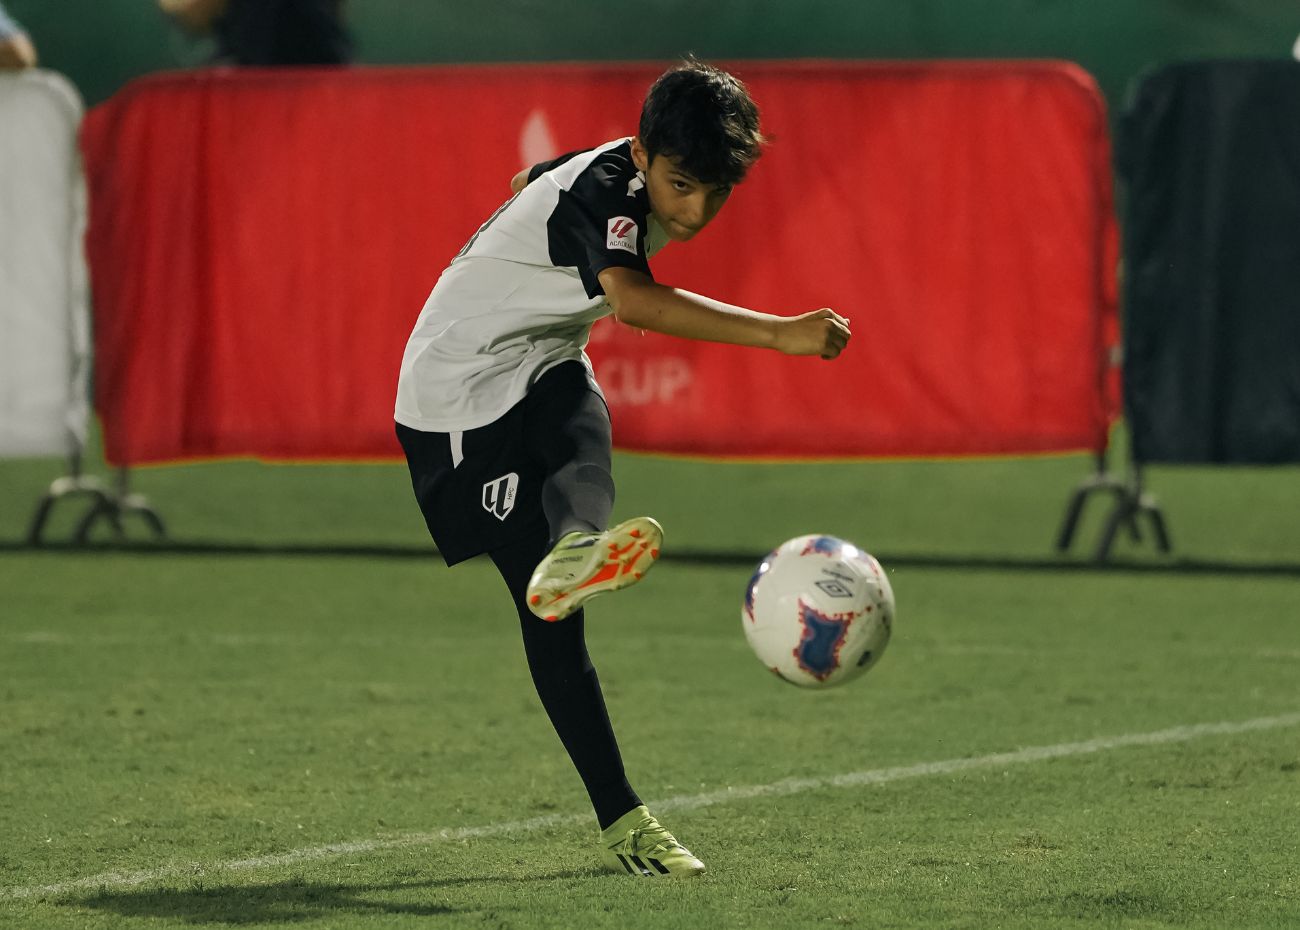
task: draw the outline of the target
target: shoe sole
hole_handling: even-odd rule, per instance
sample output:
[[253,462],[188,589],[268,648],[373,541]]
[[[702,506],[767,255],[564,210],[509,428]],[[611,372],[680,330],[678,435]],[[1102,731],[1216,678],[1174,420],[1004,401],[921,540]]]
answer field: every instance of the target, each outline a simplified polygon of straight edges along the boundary
[[663,535],[662,527],[651,517],[636,517],[606,531],[597,545],[604,550],[604,556],[570,587],[562,590],[547,587],[535,574],[527,589],[527,601],[530,611],[543,620],[553,622],[563,619],[577,610],[588,600],[598,595],[622,589],[638,582],[659,558]]

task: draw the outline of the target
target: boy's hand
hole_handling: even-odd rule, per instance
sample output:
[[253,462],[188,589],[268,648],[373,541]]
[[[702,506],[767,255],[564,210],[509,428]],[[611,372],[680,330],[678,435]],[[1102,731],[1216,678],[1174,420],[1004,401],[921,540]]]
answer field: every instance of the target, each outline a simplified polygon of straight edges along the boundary
[[829,308],[823,308],[794,317],[782,317],[777,325],[775,348],[784,353],[792,355],[819,355],[824,359],[835,359],[845,347],[851,335],[848,319],[839,315]]

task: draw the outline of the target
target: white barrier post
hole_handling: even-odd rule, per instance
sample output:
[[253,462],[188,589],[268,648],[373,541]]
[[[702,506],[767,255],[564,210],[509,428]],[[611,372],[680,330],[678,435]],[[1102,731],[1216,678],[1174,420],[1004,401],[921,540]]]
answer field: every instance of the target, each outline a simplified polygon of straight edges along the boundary
[[65,456],[69,473],[54,481],[38,505],[27,539],[37,545],[55,501],[72,495],[92,498],[92,512],[118,508],[113,494],[98,479],[81,474],[89,417],[89,379],[91,355],[87,273],[83,242],[86,222],[85,182],[76,139],[84,108],[72,84],[55,72],[36,70],[0,76],[0,249],[0,457]]

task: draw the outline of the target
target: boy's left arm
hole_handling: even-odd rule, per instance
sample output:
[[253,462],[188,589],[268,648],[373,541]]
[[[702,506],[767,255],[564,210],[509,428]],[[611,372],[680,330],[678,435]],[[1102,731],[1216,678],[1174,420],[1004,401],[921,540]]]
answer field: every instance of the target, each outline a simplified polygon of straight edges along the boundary
[[832,360],[842,352],[850,337],[849,320],[827,307],[791,317],[758,312],[659,284],[643,273],[626,267],[612,266],[598,272],[598,280],[617,319],[636,328],[692,339],[774,349],[790,355],[817,355]]

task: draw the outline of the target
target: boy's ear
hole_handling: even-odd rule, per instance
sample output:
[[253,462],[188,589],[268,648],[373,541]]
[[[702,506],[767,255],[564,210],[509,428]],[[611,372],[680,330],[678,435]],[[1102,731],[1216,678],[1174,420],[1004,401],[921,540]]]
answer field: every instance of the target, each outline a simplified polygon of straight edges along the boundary
[[631,142],[631,152],[634,163],[638,170],[644,172],[648,170],[650,159],[646,149],[638,136],[633,136]]

